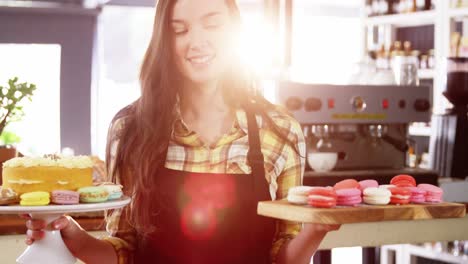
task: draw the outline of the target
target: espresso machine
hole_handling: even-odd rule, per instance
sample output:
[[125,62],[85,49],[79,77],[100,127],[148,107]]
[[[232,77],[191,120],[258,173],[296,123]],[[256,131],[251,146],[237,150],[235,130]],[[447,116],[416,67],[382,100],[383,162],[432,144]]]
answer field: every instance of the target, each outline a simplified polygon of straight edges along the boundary
[[452,103],[453,107],[447,110],[446,114],[434,116],[432,122],[435,130],[435,134],[430,143],[431,153],[431,166],[434,168],[443,176],[463,179],[468,178],[468,58],[447,58],[445,66],[447,75],[446,76],[444,96]]
[[278,87],[277,97],[281,105],[285,106],[302,125],[306,138],[308,150],[308,155],[324,152],[329,153],[337,153],[338,159],[333,169],[327,172],[319,172],[306,169],[304,184],[311,185],[331,185],[338,181],[346,178],[365,179],[375,179],[386,185],[394,175],[406,173],[415,176],[416,180],[420,177],[428,177],[421,182],[437,184],[437,172],[426,170],[408,168],[407,163],[408,149],[413,146],[409,136],[409,125],[413,122],[430,122],[432,113],[432,93],[431,88],[423,86],[381,86],[304,84],[289,82],[281,82]]

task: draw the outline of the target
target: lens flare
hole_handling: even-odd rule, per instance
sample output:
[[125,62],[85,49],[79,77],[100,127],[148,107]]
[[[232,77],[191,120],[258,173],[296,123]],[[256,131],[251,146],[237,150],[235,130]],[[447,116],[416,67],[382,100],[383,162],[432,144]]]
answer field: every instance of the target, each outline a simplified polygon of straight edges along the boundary
[[223,174],[192,174],[187,177],[183,187],[184,196],[188,197],[188,203],[181,209],[181,218],[180,223],[183,234],[188,238],[192,240],[202,240],[209,239],[215,235],[220,219],[221,210],[229,209],[236,203],[236,183],[233,177]]

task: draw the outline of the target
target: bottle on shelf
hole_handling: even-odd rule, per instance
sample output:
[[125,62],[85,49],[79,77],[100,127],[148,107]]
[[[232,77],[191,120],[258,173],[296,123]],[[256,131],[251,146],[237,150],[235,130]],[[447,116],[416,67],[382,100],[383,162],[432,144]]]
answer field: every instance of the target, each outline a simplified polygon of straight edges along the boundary
[[432,5],[431,0],[416,0],[416,10],[419,11],[423,11],[432,9]]
[[452,0],[451,3],[451,7],[454,8],[460,8],[467,7],[468,5],[468,1],[466,0]]
[[392,14],[396,14],[400,13],[400,2],[402,1],[398,0],[392,0],[390,4],[390,6]]
[[420,69],[429,69],[428,64],[428,55],[421,55],[420,62]]
[[434,49],[430,49],[432,50],[429,50],[428,55],[428,68],[430,69],[434,69],[435,67],[435,54]]
[[388,53],[385,48],[385,46],[383,43],[378,51],[377,50],[376,57],[376,65],[377,69],[381,70],[385,70],[389,68],[388,59]]
[[410,2],[409,7],[409,12],[414,12],[418,11],[417,4],[417,0],[411,0],[413,1],[408,1]]
[[398,13],[405,13],[406,11],[406,6],[407,0],[400,0],[398,3],[397,7]]
[[413,50],[412,52],[411,50],[410,57],[412,57],[415,62],[417,66],[417,68],[421,69],[420,68],[420,56],[421,52],[418,50]]
[[372,15],[375,16],[381,15],[380,10],[380,0],[373,0],[371,3]]
[[411,44],[411,42],[409,41],[404,41],[403,46],[404,55],[406,56],[410,56],[411,54],[412,49]]
[[378,12],[382,15],[386,15],[390,14],[389,3],[389,1],[387,0],[380,0],[379,9],[380,12]]
[[419,84],[418,70],[419,66],[418,55],[419,57],[419,51],[413,51],[411,46],[411,42],[405,40],[403,44],[403,49],[400,48],[402,42],[395,42],[394,56],[392,56],[392,67],[395,77],[396,83],[399,85],[413,85],[418,86]]
[[401,0],[400,3],[400,13],[407,13],[411,12],[413,1],[414,0]]
[[373,12],[373,5],[372,7],[373,0],[366,0],[366,4],[365,11],[367,16],[370,17],[374,15]]
[[396,56],[400,56],[402,55],[401,52],[402,52],[401,47],[401,42],[399,41],[395,41],[395,42],[390,48],[389,53],[390,57],[389,58],[389,62],[390,68],[393,68],[393,63],[394,59]]
[[424,11],[432,9],[432,1],[430,0],[416,0],[416,10],[419,11]]
[[450,56],[453,57],[458,57],[459,55],[459,50],[461,39],[461,34],[458,32],[453,32],[451,36],[450,47]]
[[424,10],[429,10],[434,9],[434,1],[432,0],[425,0],[425,5]]

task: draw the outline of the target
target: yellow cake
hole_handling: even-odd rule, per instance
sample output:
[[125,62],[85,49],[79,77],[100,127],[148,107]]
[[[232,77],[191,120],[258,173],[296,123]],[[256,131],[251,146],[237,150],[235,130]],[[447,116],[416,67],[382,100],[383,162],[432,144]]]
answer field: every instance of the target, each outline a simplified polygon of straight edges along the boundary
[[24,157],[14,158],[3,163],[3,174],[2,178],[4,187],[12,189],[20,195],[27,192],[43,191],[48,192],[55,190],[70,190],[75,191],[79,188],[92,185],[93,162],[90,157],[86,156],[58,157],[39,157],[38,158]]

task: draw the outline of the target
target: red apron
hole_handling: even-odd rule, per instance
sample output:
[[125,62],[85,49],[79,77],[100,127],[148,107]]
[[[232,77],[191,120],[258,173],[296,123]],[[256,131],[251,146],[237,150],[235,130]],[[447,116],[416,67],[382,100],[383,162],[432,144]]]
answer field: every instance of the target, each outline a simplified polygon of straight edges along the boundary
[[249,148],[248,157],[249,164],[252,169],[252,174],[218,174],[194,173],[171,170],[164,168],[159,171],[156,179],[160,192],[158,199],[161,199],[162,208],[156,213],[155,220],[157,231],[144,239],[140,239],[135,257],[135,263],[162,263],[166,264],[178,263],[209,264],[219,263],[228,264],[271,263],[270,255],[275,229],[275,221],[269,218],[258,216],[256,212],[258,200],[271,200],[268,181],[266,181],[259,137],[259,130],[252,110],[247,112]]

